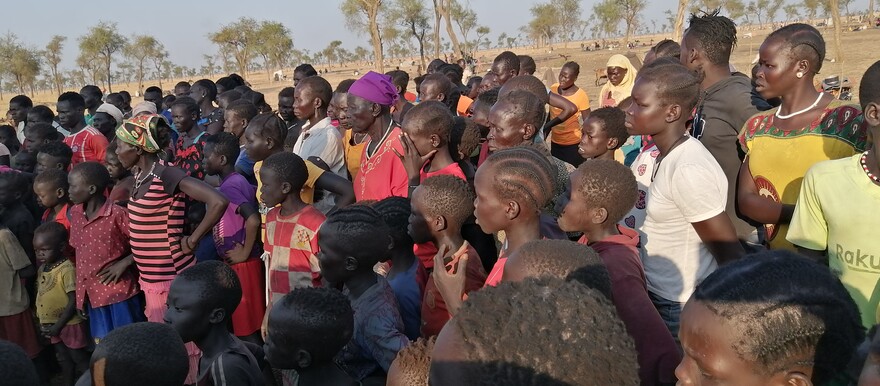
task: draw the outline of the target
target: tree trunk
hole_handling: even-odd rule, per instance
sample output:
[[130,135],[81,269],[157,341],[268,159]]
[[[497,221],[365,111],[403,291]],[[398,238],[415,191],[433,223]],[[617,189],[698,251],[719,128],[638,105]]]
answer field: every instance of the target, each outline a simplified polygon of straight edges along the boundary
[[112,93],[112,77],[111,70],[112,60],[110,55],[108,52],[106,63],[106,75],[107,89],[108,93]]
[[[433,0],[434,8],[435,19],[433,35],[434,51],[434,58],[440,58],[440,27],[441,17],[442,17],[438,3],[444,0]],[[427,70],[424,67],[423,70]]]
[[384,73],[384,61],[382,43],[380,30],[378,24],[378,3],[375,8],[370,9],[368,16],[370,33],[374,52],[374,58],[377,65],[378,72]]
[[463,55],[462,49],[457,36],[453,27],[452,22],[449,16],[448,1],[450,0],[443,0],[443,5],[441,9],[442,16],[446,19],[446,29],[452,43],[453,51],[457,52],[459,55]]
[[868,12],[867,10],[868,16],[868,21],[870,26],[874,26],[874,1],[876,0],[868,0]]
[[831,13],[834,26],[834,36],[835,56],[835,60],[839,63],[838,66],[842,65],[844,61],[844,57],[841,48],[841,36],[842,30],[839,5],[839,0],[830,0]]
[[[632,34],[632,30],[633,22],[626,20],[626,28],[625,37],[623,45],[626,49],[628,52],[629,48],[629,44]],[[675,35],[678,36],[680,35]]]
[[681,39],[682,35],[685,16],[689,2],[689,0],[679,0],[677,14],[674,25],[673,38],[676,40]]

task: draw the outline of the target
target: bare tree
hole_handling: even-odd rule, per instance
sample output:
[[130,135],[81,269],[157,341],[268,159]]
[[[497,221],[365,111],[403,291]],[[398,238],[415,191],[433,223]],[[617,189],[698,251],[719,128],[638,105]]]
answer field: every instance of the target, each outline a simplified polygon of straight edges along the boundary
[[678,4],[678,8],[673,25],[673,35],[676,39],[680,39],[682,35],[683,31],[684,21],[686,14],[688,6],[690,2],[689,0],[679,0]]
[[640,21],[639,19],[641,13],[647,5],[647,0],[619,0],[618,3],[623,20],[626,25],[626,32],[624,42],[624,46],[628,46],[632,35],[636,30]]
[[844,61],[844,56],[842,50],[841,38],[842,30],[842,21],[840,15],[840,0],[828,0],[831,15],[834,27],[834,37],[835,59],[837,62],[842,64]]
[[160,51],[164,51],[164,46],[153,37],[146,35],[135,35],[123,51],[126,56],[134,63],[133,69],[135,72],[138,85],[137,89],[139,93],[143,93],[143,83],[146,73],[146,66],[148,59],[158,56]]
[[255,33],[254,51],[263,59],[264,67],[267,73],[267,77],[271,79],[272,69],[277,69],[282,67],[290,51],[293,47],[293,41],[290,35],[290,31],[281,22],[267,21],[262,21]]
[[55,34],[49,42],[43,52],[43,57],[51,72],[51,78],[55,87],[55,88],[59,95],[63,92],[63,87],[62,76],[58,67],[62,59],[61,55],[66,37]]
[[341,6],[342,11],[345,16],[350,27],[357,28],[370,34],[373,48],[376,67],[380,72],[384,72],[384,61],[381,31],[378,24],[378,20],[381,9],[382,0],[346,0]]
[[102,63],[104,67],[103,70],[106,77],[106,85],[109,92],[112,92],[112,72],[111,68],[114,55],[123,50],[127,43],[127,39],[118,33],[116,23],[102,21],[97,25],[93,26],[85,36],[80,37],[79,42],[80,49],[84,55],[92,55],[97,57]]
[[251,18],[242,17],[235,22],[228,25],[223,26],[219,31],[209,34],[209,39],[214,43],[218,45],[221,51],[226,51],[232,54],[236,62],[238,70],[243,76],[247,75],[249,66],[254,54],[254,47],[257,41],[257,32],[259,28],[257,21]]
[[394,19],[397,19],[399,24],[406,29],[409,34],[416,40],[419,52],[421,68],[425,69],[427,65],[425,47],[428,43],[427,38],[427,32],[431,27],[428,18],[427,10],[424,5],[423,0],[397,0],[397,4],[394,8]]

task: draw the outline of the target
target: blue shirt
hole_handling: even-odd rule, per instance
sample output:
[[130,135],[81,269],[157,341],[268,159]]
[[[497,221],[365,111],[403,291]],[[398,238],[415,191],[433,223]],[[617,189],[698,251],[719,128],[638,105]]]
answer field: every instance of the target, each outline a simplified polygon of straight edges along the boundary
[[417,271],[420,261],[416,258],[410,268],[388,280],[397,301],[400,312],[404,325],[404,334],[411,340],[415,340],[420,337],[421,317],[421,303],[423,294],[416,277]]
[[249,158],[243,146],[241,146],[239,156],[235,164],[236,170],[241,174],[250,182],[255,185],[256,184],[256,180],[254,171],[255,161]]

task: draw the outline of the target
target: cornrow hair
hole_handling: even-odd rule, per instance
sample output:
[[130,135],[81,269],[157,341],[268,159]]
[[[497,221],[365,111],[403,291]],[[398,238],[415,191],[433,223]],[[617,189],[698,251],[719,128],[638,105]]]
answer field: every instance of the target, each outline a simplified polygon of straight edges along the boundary
[[436,336],[425,338],[421,337],[398,352],[394,361],[398,369],[398,375],[402,377],[402,382],[407,385],[427,385],[428,381],[431,362],[431,356],[436,340]]
[[[463,362],[454,363],[432,360],[431,371],[432,385],[445,386],[465,383],[480,385],[547,385],[554,386],[584,384],[609,385],[639,385],[637,357],[632,338],[628,334],[613,305],[605,296],[580,284],[560,280],[530,278],[520,282],[503,282],[498,286],[473,292],[450,323],[454,323],[461,337]],[[432,382],[442,373],[461,375],[459,383]]]
[[577,74],[579,74],[580,70],[580,65],[576,62],[572,61],[570,61],[563,64],[562,68],[568,68],[572,70]]
[[407,131],[427,136],[436,135],[440,138],[442,144],[447,144],[450,140],[450,131],[453,124],[453,115],[449,108],[443,103],[435,101],[425,101],[411,108],[404,118],[403,124]]
[[290,347],[302,347],[308,351],[312,358],[313,363],[325,363],[331,361],[337,354],[352,338],[354,327],[354,313],[348,298],[335,288],[325,288],[300,287],[283,296],[272,308],[269,316],[272,327],[269,331],[272,341],[279,346]]
[[880,61],[877,61],[868,68],[861,79],[859,87],[859,100],[863,111],[869,103],[875,103],[880,104]]
[[492,64],[496,63],[500,64],[504,71],[514,70],[518,73],[520,70],[520,60],[518,56],[514,53],[510,51],[504,51],[495,57]]
[[696,106],[700,93],[700,82],[694,73],[679,63],[673,63],[661,60],[657,60],[642,69],[637,76],[637,81],[640,79],[650,82],[657,87],[658,96],[662,102],[668,105],[676,104],[681,106],[683,116],[690,113],[692,109]]
[[[227,106],[225,111],[233,112],[237,118],[245,119],[249,122],[255,118],[259,113],[257,108],[251,101],[242,99],[238,99],[231,102]],[[233,91],[229,91],[223,94],[229,93],[238,92]]]
[[210,309],[221,308],[226,311],[226,319],[230,320],[242,297],[242,288],[238,276],[229,265],[223,262],[214,260],[199,263],[181,272],[173,281],[182,282],[197,283],[200,287],[199,296],[200,302]]
[[819,31],[814,27],[810,25],[801,23],[793,23],[776,30],[769,34],[765,41],[769,41],[773,38],[780,39],[784,47],[790,50],[790,57],[796,60],[806,60],[810,63],[811,69],[817,75],[822,67],[826,53],[826,45],[824,39]]
[[66,192],[69,188],[66,171],[58,169],[52,168],[45,170],[34,177],[34,185],[39,184],[51,184],[52,189],[62,189]]
[[716,10],[708,12],[703,12],[702,17],[692,13],[689,22],[689,26],[686,32],[686,38],[692,38],[696,40],[705,53],[708,60],[715,65],[727,65],[729,61],[732,50],[736,47],[737,41],[737,32],[736,25],[731,19],[720,15],[720,10]]
[[395,248],[404,247],[411,249],[414,243],[408,232],[409,218],[412,213],[409,198],[393,196],[381,200],[371,205],[378,213],[389,229]]
[[184,96],[175,99],[171,104],[172,109],[177,106],[184,106],[186,110],[185,110],[187,114],[199,114],[200,110],[199,106],[195,100],[189,97]]
[[423,180],[414,195],[424,199],[421,200],[428,213],[423,214],[429,217],[444,216],[450,228],[460,227],[474,212],[474,192],[470,185],[463,179],[450,175],[437,175]]
[[628,140],[629,136],[625,126],[625,115],[624,111],[617,107],[604,107],[591,111],[587,119],[595,119],[600,122],[608,137],[618,139],[618,145],[614,150],[624,145],[624,143]]
[[[449,147],[449,151],[455,161],[458,162],[465,160],[472,154],[479,145],[480,135],[480,131],[476,123],[470,117],[454,117],[452,128],[450,134]],[[459,159],[459,154],[465,158]]]
[[[522,121],[523,123],[532,124],[536,135],[541,129],[543,125],[546,113],[545,108],[545,103],[542,103],[533,93],[523,90],[515,90],[506,94],[502,93],[499,97],[499,102],[495,104],[494,108],[499,108],[504,102],[505,109],[503,114],[508,114],[513,115],[514,119]],[[506,84],[511,84],[515,78],[513,78]]]
[[612,288],[610,275],[605,265],[596,252],[588,246],[567,240],[552,240],[548,239],[531,241],[523,245],[510,256],[506,264],[504,280],[508,280],[508,275],[515,273],[519,278],[549,278],[577,282],[595,290],[604,295],[607,299],[612,300]]
[[498,99],[503,100],[511,93],[515,91],[526,91],[535,96],[543,106],[549,103],[549,95],[547,91],[547,88],[541,80],[532,75],[520,75],[510,78],[500,89]]
[[638,198],[638,185],[632,172],[625,165],[613,160],[604,160],[594,159],[584,163],[578,168],[579,178],[574,187],[585,197],[593,208],[605,208],[607,212],[607,223],[619,223],[634,206]]
[[670,39],[664,39],[651,48],[655,55],[655,59],[666,58],[673,58],[680,61],[680,44]]
[[364,205],[354,205],[334,211],[326,219],[319,231],[319,238],[337,240],[336,244],[346,255],[354,257],[358,260],[360,269],[371,269],[380,260],[386,260],[390,252],[389,244],[392,240],[390,228],[382,219],[378,212],[370,206]]
[[82,162],[73,167],[70,172],[70,175],[75,175],[80,176],[87,185],[92,185],[96,187],[96,191],[99,195],[106,190],[112,183],[112,179],[106,167],[100,163],[92,161]]
[[259,114],[248,123],[254,127],[254,134],[258,135],[263,138],[270,139],[268,138],[274,139],[277,144],[283,144],[287,133],[286,126],[281,122],[281,118],[273,114]]
[[733,349],[744,360],[755,364],[760,372],[767,375],[786,370],[795,364],[812,366],[812,383],[818,385],[825,384],[843,372],[864,337],[859,311],[846,289],[828,268],[790,251],[775,250],[758,254],[721,266],[698,285],[691,299],[704,305],[717,316],[726,320],[730,328],[728,334],[732,334]]
[[540,211],[552,197],[555,185],[553,177],[555,167],[545,156],[535,149],[528,147],[516,147],[495,152],[485,160],[483,167],[492,166],[492,175],[494,182],[493,187],[502,199],[517,200],[520,205],[535,211]]
[[304,162],[300,156],[290,152],[279,152],[269,156],[264,160],[262,168],[272,171],[277,174],[282,183],[287,183],[291,185],[291,194],[298,194],[303,187],[308,178],[308,170]]
[[218,133],[207,137],[204,152],[206,157],[208,153],[214,153],[221,156],[225,156],[228,165],[234,165],[241,152],[239,144],[239,139],[233,134],[226,132],[220,132]]

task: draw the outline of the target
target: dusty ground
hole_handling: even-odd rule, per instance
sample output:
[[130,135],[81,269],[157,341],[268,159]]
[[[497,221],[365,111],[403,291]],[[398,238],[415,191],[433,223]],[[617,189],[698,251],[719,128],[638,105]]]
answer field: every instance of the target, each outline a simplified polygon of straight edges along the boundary
[[[576,84],[586,90],[595,106],[600,86],[595,85],[595,69],[603,68],[611,55],[618,53],[627,53],[624,49],[584,52],[580,50],[580,41],[554,45],[552,52],[547,48],[538,49],[527,47],[520,47],[513,50],[519,54],[527,54],[533,56],[539,66],[535,75],[546,82],[548,86],[554,81],[562,64],[569,60],[577,61],[581,67],[581,75]],[[840,74],[849,79],[855,92],[863,73],[878,57],[874,49],[880,36],[880,29],[870,29],[865,31],[855,32],[845,32],[842,37],[845,58],[845,62],[826,60],[818,79]],[[747,38],[740,34],[739,41],[732,58],[732,64],[741,72],[749,74],[752,62],[756,57],[758,49],[771,29],[749,31],[754,37]],[[264,93],[268,103],[274,107],[277,103],[277,93],[283,87],[292,85],[292,80],[277,82],[269,80],[265,72],[249,73],[246,77],[256,90]],[[323,76],[334,86],[340,81],[349,78],[356,78],[353,71],[358,71],[362,74],[371,69],[362,63],[333,68]],[[487,71],[492,59],[502,50],[494,49],[479,52],[477,56],[481,60],[476,73],[481,74]],[[633,51],[641,60],[649,48],[646,44],[651,41],[657,42],[671,36],[656,35],[637,38],[646,45],[637,47]],[[54,107],[55,97],[54,93],[38,93],[34,99],[36,103]],[[828,43],[828,58],[833,57],[833,31],[820,28]],[[411,77],[416,77],[416,68],[409,65],[411,58],[399,60],[405,64],[400,68],[410,73]],[[199,78],[163,80],[163,86],[167,91],[180,80],[194,81]],[[114,90],[136,90],[136,84],[114,84]],[[145,87],[149,85],[157,85],[158,81],[145,81]],[[415,85],[411,82],[409,90],[415,93]],[[285,69],[285,74],[291,74],[290,69]],[[218,75],[209,78],[216,79],[223,75]],[[141,99],[136,97],[133,105]]]

